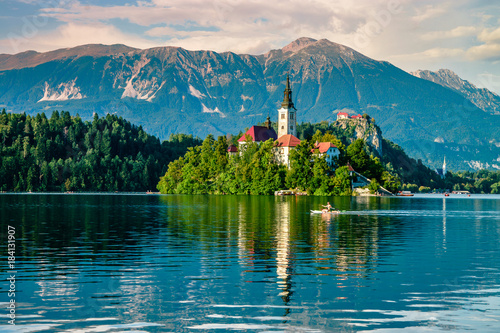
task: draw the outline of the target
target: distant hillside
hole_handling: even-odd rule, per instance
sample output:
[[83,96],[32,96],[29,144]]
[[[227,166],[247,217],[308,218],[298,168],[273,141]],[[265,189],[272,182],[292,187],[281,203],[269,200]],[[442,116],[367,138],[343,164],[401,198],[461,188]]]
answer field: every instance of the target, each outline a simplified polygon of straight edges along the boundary
[[172,133],[191,133],[202,138],[209,133],[216,135],[236,132],[264,120],[268,113],[274,121],[282,98],[286,72],[290,73],[295,104],[299,122],[335,121],[337,113],[341,110],[351,114],[366,113],[375,119],[387,138],[397,143],[411,155],[434,167],[439,166],[446,154],[450,169],[458,170],[479,167],[500,167],[500,139],[499,115],[483,111],[457,91],[411,75],[386,62],[373,60],[348,47],[325,40],[301,38],[278,50],[272,50],[262,55],[239,55],[231,52],[191,51],[176,47],[161,47],[144,50],[139,50],[120,45],[107,46],[90,45],[44,53],[27,52],[16,55],[0,55],[0,102],[9,110],[31,114],[42,111],[65,110],[91,120],[95,111],[101,115],[108,113],[125,117],[160,138],[166,138]]

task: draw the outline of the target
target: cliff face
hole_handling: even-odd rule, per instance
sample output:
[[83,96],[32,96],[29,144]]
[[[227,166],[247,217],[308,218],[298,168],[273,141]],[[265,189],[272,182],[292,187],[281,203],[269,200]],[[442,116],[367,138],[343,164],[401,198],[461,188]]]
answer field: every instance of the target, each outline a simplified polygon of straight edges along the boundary
[[378,157],[382,157],[383,152],[382,149],[382,132],[378,126],[373,123],[370,119],[360,118],[362,119],[340,119],[336,121],[333,125],[340,128],[348,135],[351,142],[355,141],[357,139],[363,139],[371,149],[377,153]]

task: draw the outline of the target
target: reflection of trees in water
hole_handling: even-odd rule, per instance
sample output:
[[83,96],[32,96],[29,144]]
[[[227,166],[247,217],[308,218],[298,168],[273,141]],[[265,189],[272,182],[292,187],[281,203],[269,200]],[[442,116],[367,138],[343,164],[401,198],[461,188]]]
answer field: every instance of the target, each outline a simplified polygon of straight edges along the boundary
[[145,254],[152,239],[158,237],[159,222],[158,213],[158,196],[99,195],[78,195],[64,194],[54,195],[0,195],[1,217],[2,224],[8,223],[16,226],[16,252],[25,281],[24,288],[29,291],[21,296],[29,304],[40,302],[47,308],[50,318],[91,318],[113,310],[125,300],[127,304],[128,318],[133,321],[147,321],[149,305],[158,303],[158,295],[162,294],[161,287],[155,280],[156,276],[148,274],[150,268],[147,264]]
[[137,253],[131,253],[127,249],[147,242],[147,238],[157,234],[158,224],[158,212],[154,209],[150,209],[150,205],[156,205],[158,197],[111,195],[73,195],[69,194],[53,195],[4,195],[0,197],[2,209],[2,224],[9,223],[17,225],[18,255],[29,261],[33,258],[44,258],[51,263],[61,263],[78,260],[105,260],[109,257],[113,259],[137,255]]

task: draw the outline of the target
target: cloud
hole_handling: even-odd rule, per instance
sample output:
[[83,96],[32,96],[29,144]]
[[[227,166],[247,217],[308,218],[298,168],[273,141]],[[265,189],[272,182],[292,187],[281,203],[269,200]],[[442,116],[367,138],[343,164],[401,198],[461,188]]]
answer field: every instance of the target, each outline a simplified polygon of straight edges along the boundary
[[401,60],[408,61],[415,61],[423,59],[428,60],[443,58],[458,58],[462,57],[465,53],[464,49],[456,48],[432,48],[421,52],[410,54],[404,54],[392,56],[393,59],[401,61]]
[[55,30],[47,32],[41,31],[36,31],[32,34],[28,36],[23,36],[19,35],[14,38],[5,39],[0,41],[0,48],[12,51],[9,53],[15,53],[30,49],[40,51],[48,51],[60,48],[72,47],[85,44],[114,44],[119,43],[138,48],[147,48],[155,46],[155,43],[133,35],[125,34],[113,26],[100,23],[91,24],[73,23],[68,23],[60,26]]
[[[226,0],[209,1],[201,0],[153,0],[149,2],[141,1],[131,5],[117,5],[104,8],[96,5],[84,5],[77,1],[64,8],[49,8],[41,10],[42,15],[68,24],[73,23],[87,24],[108,23],[116,19],[151,28],[145,32],[145,37],[160,38],[169,43],[173,42],[187,48],[199,41],[198,49],[204,45],[215,45],[223,50],[245,50],[254,52],[269,44],[279,48],[284,41],[289,42],[299,37],[306,36],[317,38],[329,38],[333,40],[349,40],[355,35],[366,37],[368,30],[377,31],[384,28],[387,22],[377,23],[377,21],[390,19],[391,13],[402,1],[396,0],[364,0],[354,3],[349,0],[338,0],[334,2],[323,0],[276,2],[265,0],[256,0],[251,2]],[[198,29],[185,29],[189,25],[198,27]],[[211,28],[209,32],[202,28]],[[223,37],[227,41],[220,41]],[[262,47],[255,47],[258,43]]]
[[[417,23],[423,22],[433,18],[441,16],[449,11],[450,3],[438,4],[433,3],[432,5],[427,5],[422,8],[415,6],[415,15],[413,15],[412,20]],[[415,0],[414,5],[417,5],[417,2]]]
[[500,42],[500,26],[499,28],[493,29],[485,29],[480,32],[478,36],[479,40],[487,43],[496,42]]
[[481,30],[477,35],[477,40],[483,43],[481,44],[470,47],[467,51],[467,59],[474,61],[491,61],[495,62],[500,60],[500,27],[496,28],[486,28]]
[[467,50],[467,58],[473,61],[500,61],[500,44],[493,43],[491,44],[485,44],[477,46],[472,47]]
[[479,29],[473,26],[460,26],[451,30],[445,31],[434,31],[426,33],[421,36],[421,39],[430,41],[439,40],[472,36],[476,35]]

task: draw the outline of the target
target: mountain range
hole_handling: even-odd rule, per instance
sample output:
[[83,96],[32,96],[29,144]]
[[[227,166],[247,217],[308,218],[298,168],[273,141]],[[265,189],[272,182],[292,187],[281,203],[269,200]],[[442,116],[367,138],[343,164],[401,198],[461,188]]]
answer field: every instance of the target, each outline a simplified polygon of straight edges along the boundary
[[122,45],[88,45],[42,53],[30,51],[12,55],[0,54],[0,105],[9,111],[32,113],[43,111],[50,114],[52,110],[65,110],[89,120],[95,112],[101,115],[108,113],[120,115],[163,139],[174,133],[194,134],[202,138],[209,133],[216,135],[235,134],[254,124],[263,122],[268,115],[275,121],[282,100],[286,77],[289,72],[299,122],[334,121],[339,110],[351,114],[366,113],[376,120],[385,137],[399,144],[412,156],[433,167],[440,166],[445,156],[449,169],[500,168],[500,96],[484,89],[479,89],[460,78],[450,71],[408,73],[387,62],[374,60],[348,47],[323,39],[301,38],[280,49],[273,50],[261,55],[236,54],[231,52],[190,51],[177,47],[160,47],[142,50]]

